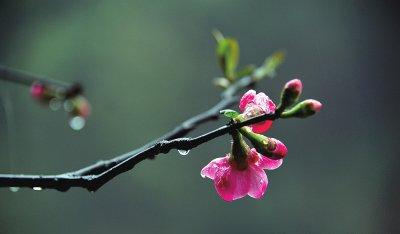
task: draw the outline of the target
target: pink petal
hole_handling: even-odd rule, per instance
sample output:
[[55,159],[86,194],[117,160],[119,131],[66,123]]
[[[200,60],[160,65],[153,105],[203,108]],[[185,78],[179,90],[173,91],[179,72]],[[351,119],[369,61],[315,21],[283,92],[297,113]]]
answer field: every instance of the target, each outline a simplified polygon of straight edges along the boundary
[[261,199],[265,193],[266,190],[268,185],[268,179],[266,174],[264,170],[254,167],[250,166],[248,170],[249,170],[250,173],[249,182],[250,185],[248,195],[256,199]]
[[239,108],[241,112],[243,112],[248,104],[252,102],[253,102],[254,98],[255,100],[256,95],[256,91],[254,90],[250,90],[246,92],[242,97],[239,104]]
[[248,171],[247,169],[242,171],[237,170],[232,167],[225,170],[218,170],[215,175],[214,185],[217,192],[222,199],[226,201],[232,201],[244,197],[249,192],[249,188],[250,184]]
[[261,156],[260,165],[260,166],[262,169],[273,170],[278,168],[282,165],[283,161],[283,159],[280,159],[276,160],[270,159],[264,156]]
[[282,159],[276,160],[270,159],[264,156],[257,152],[258,151],[254,148],[252,148],[250,152],[252,152],[251,153],[248,158],[248,163],[252,166],[259,169],[263,169],[272,170],[276,169],[282,165],[283,161]]
[[251,125],[252,131],[256,133],[263,133],[270,129],[270,128],[272,125],[273,121],[269,120],[255,124]]
[[213,160],[202,169],[200,174],[203,178],[207,177],[214,180],[216,172],[219,170],[224,170],[230,166],[227,157],[221,157]]
[[268,114],[274,112],[275,110],[275,105],[272,101],[265,93],[261,92],[256,95],[254,103],[261,108],[264,112]]

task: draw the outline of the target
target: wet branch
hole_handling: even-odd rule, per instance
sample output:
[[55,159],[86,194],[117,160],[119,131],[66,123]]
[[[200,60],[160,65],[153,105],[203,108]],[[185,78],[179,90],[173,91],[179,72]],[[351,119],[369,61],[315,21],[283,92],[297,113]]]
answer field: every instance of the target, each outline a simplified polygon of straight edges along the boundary
[[95,191],[117,176],[132,169],[138,163],[148,158],[161,154],[167,154],[171,149],[184,150],[190,150],[198,146],[216,138],[229,133],[233,130],[245,126],[267,120],[274,120],[278,118],[278,116],[274,114],[265,114],[260,116],[249,119],[243,122],[228,124],[209,132],[194,138],[179,138],[171,140],[162,140],[143,150],[137,153],[133,151],[124,155],[126,159],[98,175],[86,175],[82,176],[71,173],[67,173],[59,175],[0,175],[0,187],[27,187],[32,188],[37,187],[43,189],[56,189],[60,191],[66,191],[72,187],[78,187],[85,188],[90,191]]
[[[78,187],[85,188],[90,191],[95,191],[116,176],[131,169],[138,163],[146,159],[153,158],[162,153],[166,153],[172,149],[177,149],[188,150],[215,138],[228,133],[233,129],[250,124],[268,119],[276,119],[275,115],[265,115],[250,119],[239,124],[226,125],[215,130],[195,138],[181,138],[203,123],[218,119],[220,110],[228,108],[238,101],[237,93],[256,84],[252,77],[245,77],[230,85],[221,95],[221,100],[217,104],[206,111],[185,121],[171,131],[159,138],[137,149],[109,160],[100,161],[94,164],[76,171],[55,175],[24,175],[0,174],[0,187],[23,187],[49,189],[56,189],[60,191],[65,191],[72,187]],[[6,75],[12,74],[17,77],[19,75],[15,71],[8,73],[0,65],[0,77]],[[20,81],[27,84],[26,80],[36,77],[22,73]]]

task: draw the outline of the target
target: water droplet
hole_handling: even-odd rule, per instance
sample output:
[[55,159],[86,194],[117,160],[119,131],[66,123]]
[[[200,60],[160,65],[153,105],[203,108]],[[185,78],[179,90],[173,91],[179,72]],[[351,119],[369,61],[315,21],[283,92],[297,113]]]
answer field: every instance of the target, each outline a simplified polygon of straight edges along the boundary
[[41,191],[42,189],[42,187],[33,187],[32,189],[36,191]]
[[20,188],[18,187],[11,187],[9,188],[11,192],[18,192]]
[[69,120],[69,124],[70,126],[73,130],[77,130],[77,131],[82,129],[85,125],[85,119],[83,117],[79,116],[76,116],[74,117]]
[[56,111],[60,109],[61,107],[61,101],[57,98],[52,98],[49,103],[49,108],[54,111]]
[[68,112],[72,112],[73,108],[73,104],[72,101],[68,100],[65,101],[63,106],[65,111]]
[[180,155],[185,156],[189,154],[190,150],[183,150],[179,149],[178,152]]

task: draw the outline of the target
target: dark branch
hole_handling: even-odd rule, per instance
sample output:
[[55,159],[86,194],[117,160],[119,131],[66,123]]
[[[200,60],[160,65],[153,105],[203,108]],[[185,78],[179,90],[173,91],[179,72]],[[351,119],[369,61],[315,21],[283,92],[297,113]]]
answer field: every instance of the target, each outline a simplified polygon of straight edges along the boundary
[[29,188],[39,187],[43,189],[56,189],[60,191],[65,191],[72,187],[80,187],[85,188],[90,191],[95,191],[116,176],[132,169],[137,164],[147,158],[161,154],[161,153],[166,154],[172,149],[183,150],[190,150],[198,146],[218,137],[229,133],[233,130],[245,126],[267,120],[274,120],[278,118],[275,114],[265,114],[239,123],[228,124],[200,136],[193,138],[179,138],[171,140],[164,140],[157,142],[151,146],[140,152],[136,153],[136,150],[123,155],[127,159],[110,168],[102,173],[97,175],[91,175],[81,176],[71,173],[52,176],[48,175],[0,175],[0,187],[31,187]]
[[61,191],[65,191],[71,187],[82,187],[92,191],[96,190],[115,176],[129,170],[140,161],[148,158],[152,158],[161,153],[165,153],[172,149],[187,149],[197,147],[203,140],[203,143],[214,138],[228,133],[231,128],[239,127],[236,125],[228,125],[199,137],[191,139],[176,139],[184,136],[201,124],[211,120],[215,120],[219,118],[219,111],[229,107],[238,101],[237,93],[242,90],[250,87],[254,85],[254,80],[250,77],[245,77],[233,84],[222,93],[220,102],[208,110],[185,121],[173,130],[161,137],[135,150],[109,160],[101,161],[79,170],[58,175],[16,175],[0,174],[0,187],[40,187],[46,189],[56,189]]
[[10,68],[0,65],[0,79],[1,79],[12,82],[22,84],[27,86],[31,86],[34,82],[39,82],[46,85],[54,86],[63,88],[68,89],[74,84],[70,84],[65,82],[54,80],[44,77],[36,75],[31,74],[27,72],[15,69]]

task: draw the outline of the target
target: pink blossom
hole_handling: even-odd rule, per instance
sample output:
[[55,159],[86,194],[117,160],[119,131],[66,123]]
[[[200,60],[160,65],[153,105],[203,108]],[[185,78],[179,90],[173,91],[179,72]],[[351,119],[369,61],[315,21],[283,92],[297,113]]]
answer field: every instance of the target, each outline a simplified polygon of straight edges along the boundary
[[246,159],[247,166],[243,169],[239,170],[237,165],[229,153],[225,157],[217,158],[213,160],[201,170],[201,175],[203,178],[207,177],[213,180],[216,191],[223,200],[228,201],[239,199],[247,195],[256,199],[261,199],[266,191],[268,184],[267,176],[264,169],[273,170],[281,166],[283,160],[272,160],[260,154],[253,148],[249,152]]
[[[240,110],[246,118],[251,118],[263,114],[269,114],[275,112],[276,106],[270,98],[262,92],[256,94],[256,90],[248,90],[242,97],[239,104],[239,108]],[[273,121],[269,120],[255,124],[251,125],[252,131],[258,133],[262,133],[268,130],[271,126]]]

